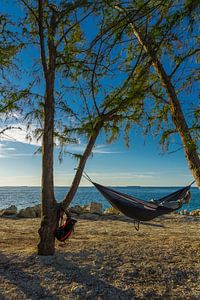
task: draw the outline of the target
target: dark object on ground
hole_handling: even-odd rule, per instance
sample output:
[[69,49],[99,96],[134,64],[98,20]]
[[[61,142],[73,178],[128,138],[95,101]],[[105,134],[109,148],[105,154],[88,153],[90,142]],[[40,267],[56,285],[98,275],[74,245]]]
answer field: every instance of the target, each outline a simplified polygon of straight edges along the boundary
[[72,218],[68,218],[63,225],[57,228],[55,232],[55,236],[58,240],[63,242],[68,238],[69,238],[72,233],[74,230],[75,223],[78,221]]

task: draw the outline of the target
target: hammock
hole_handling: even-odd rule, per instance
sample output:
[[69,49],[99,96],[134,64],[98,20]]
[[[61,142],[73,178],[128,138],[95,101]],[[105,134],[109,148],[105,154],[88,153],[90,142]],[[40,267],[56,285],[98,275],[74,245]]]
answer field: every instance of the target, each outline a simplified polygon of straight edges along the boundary
[[[189,185],[174,192],[164,197],[154,201],[145,201],[137,198],[117,191],[107,187],[101,185],[92,181],[89,176],[85,173],[84,177],[92,183],[99,191],[110,203],[113,207],[117,209],[125,215],[133,219],[138,222],[143,221],[149,221],[159,216],[170,213],[177,210],[181,208],[184,202],[182,201],[188,194],[191,186],[194,182]],[[170,203],[177,203],[176,208],[170,207]]]

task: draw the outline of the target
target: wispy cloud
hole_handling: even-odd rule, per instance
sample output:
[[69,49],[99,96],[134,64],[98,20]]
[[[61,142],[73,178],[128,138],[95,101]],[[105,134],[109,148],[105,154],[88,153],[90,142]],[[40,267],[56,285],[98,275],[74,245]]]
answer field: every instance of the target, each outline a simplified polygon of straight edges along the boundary
[[27,157],[40,156],[40,154],[35,154],[34,152],[30,153],[23,152],[21,153],[17,153],[17,148],[7,146],[7,144],[10,142],[6,141],[7,142],[2,141],[0,144],[0,159],[3,158],[17,158],[15,159],[22,157]]
[[[31,132],[32,131],[33,133],[36,128],[38,128],[34,124],[31,126],[31,130],[27,131],[27,127],[26,126],[22,121],[19,116],[16,116],[16,120],[19,122],[14,122],[11,124],[7,124],[8,127],[12,125],[13,128],[6,130],[3,135],[0,136],[0,140],[3,141],[7,141],[18,142],[26,144],[28,144],[36,146],[41,146],[41,140],[37,140]],[[82,143],[80,139],[77,138],[78,142],[77,144],[69,144],[65,146],[66,150],[73,153],[83,153],[87,145],[86,143]],[[102,144],[104,145],[99,144],[101,145],[96,145],[93,150],[92,153],[97,154],[117,154],[122,152],[116,150],[110,149],[110,146]],[[0,125],[0,132],[4,127]]]
[[119,172],[117,175],[116,172],[97,173],[95,173],[91,172],[90,175],[91,177],[102,178],[111,178],[112,176],[112,179],[122,179],[139,178],[139,179],[146,178],[153,178],[159,174],[160,173],[154,172]]
[[[6,141],[19,142],[25,144],[29,144],[35,146],[41,146],[41,140],[37,140],[37,138],[35,138],[33,133],[37,128],[36,124],[32,124],[30,130],[27,130],[27,127],[24,121],[22,116],[17,113],[13,116],[12,114],[12,119],[8,119],[8,121],[6,121],[6,116],[1,118],[3,119],[2,123],[0,120],[0,131],[4,129],[7,125],[7,127],[13,127],[3,132],[5,133],[0,136],[0,141]],[[100,144],[95,146],[92,152],[94,154],[100,154],[104,155],[109,154],[117,154],[121,153],[120,151],[111,149],[110,146],[104,144]],[[66,150],[72,153],[83,153],[87,145],[88,144],[84,143],[77,137],[78,144],[69,144],[65,146]],[[26,156],[23,154],[18,154],[18,156]],[[56,141],[54,143],[58,144]],[[3,155],[1,152],[0,154]],[[26,154],[29,155],[31,154]]]
[[[92,153],[97,154],[113,154],[122,153],[119,151],[115,151],[111,149],[109,149],[109,146],[105,145],[96,145],[92,151]],[[75,144],[66,146],[66,150],[73,153],[83,153],[87,145],[86,144],[78,143],[80,144]]]
[[112,150],[109,149],[109,146],[105,145],[97,145],[93,150],[92,152],[98,154],[116,154],[121,153],[120,151],[116,151]]
[[7,158],[9,157],[3,154],[0,154],[0,158]]
[[17,154],[13,154],[12,157],[17,157],[15,158],[20,157],[31,157],[40,156],[40,154],[30,153],[15,153]]
[[[25,125],[21,123],[14,123],[16,124],[12,125],[12,128],[5,131],[0,137],[1,141],[6,141],[19,142],[27,144],[37,145],[37,146],[41,144],[41,142],[36,139],[33,134],[30,134],[27,130],[26,125]],[[33,131],[37,128],[34,126],[32,126],[32,129]],[[3,130],[3,126],[2,129],[0,126],[0,131]],[[27,138],[27,135],[29,134],[29,138]]]
[[8,158],[10,154],[14,152],[15,150],[15,148],[11,147],[7,147],[7,145],[3,143],[0,143],[0,158]]

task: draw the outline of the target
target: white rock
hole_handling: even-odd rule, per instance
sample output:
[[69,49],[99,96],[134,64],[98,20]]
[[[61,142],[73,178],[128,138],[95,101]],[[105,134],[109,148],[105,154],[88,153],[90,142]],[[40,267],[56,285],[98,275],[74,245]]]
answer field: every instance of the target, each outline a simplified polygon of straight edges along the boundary
[[109,207],[111,208],[107,208],[104,212],[104,215],[120,215],[120,211],[114,208],[115,207]]

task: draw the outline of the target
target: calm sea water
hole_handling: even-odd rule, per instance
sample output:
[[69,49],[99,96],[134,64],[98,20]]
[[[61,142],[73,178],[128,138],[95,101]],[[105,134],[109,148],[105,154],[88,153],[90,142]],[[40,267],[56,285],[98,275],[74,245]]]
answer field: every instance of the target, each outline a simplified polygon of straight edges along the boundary
[[[5,208],[11,205],[17,205],[18,210],[29,206],[33,206],[40,203],[41,191],[40,187],[0,187],[0,209]],[[175,188],[161,187],[115,187],[113,188],[124,193],[129,194],[141,199],[147,200],[154,199],[158,199],[177,190],[179,187]],[[110,205],[97,190],[93,187],[79,187],[75,198],[72,203],[72,207],[77,204],[84,205],[88,204],[93,201],[102,203],[104,208],[104,209],[110,207]],[[200,208],[200,191],[196,188],[192,187],[191,190],[192,197],[190,202],[188,205],[184,205],[182,209],[186,209],[190,211]],[[63,199],[68,189],[64,187],[56,187],[55,190],[56,200],[60,201]]]

